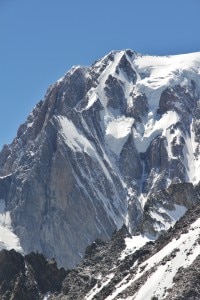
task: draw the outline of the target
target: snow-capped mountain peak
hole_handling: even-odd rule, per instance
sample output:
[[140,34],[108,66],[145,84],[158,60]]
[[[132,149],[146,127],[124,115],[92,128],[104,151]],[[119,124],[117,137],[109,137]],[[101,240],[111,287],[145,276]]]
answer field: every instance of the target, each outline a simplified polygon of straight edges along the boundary
[[[145,236],[157,238],[161,231],[168,229],[190,207],[197,202],[191,195],[196,195],[195,186],[199,182],[200,166],[200,131],[199,127],[200,95],[200,53],[185,54],[176,56],[161,57],[142,55],[130,50],[113,51],[89,67],[78,66],[73,68],[48,89],[44,100],[39,102],[24,124],[20,126],[16,138],[11,145],[5,145],[0,154],[0,187],[1,197],[5,202],[5,210],[10,212],[13,230],[18,237],[25,253],[33,250],[45,253],[49,257],[57,257],[59,265],[74,266],[82,257],[85,247],[96,238],[108,239],[116,228],[120,228],[125,223],[132,234],[140,233]],[[184,198],[180,198],[179,191],[175,183],[184,183]],[[3,178],[9,174],[9,181]]]

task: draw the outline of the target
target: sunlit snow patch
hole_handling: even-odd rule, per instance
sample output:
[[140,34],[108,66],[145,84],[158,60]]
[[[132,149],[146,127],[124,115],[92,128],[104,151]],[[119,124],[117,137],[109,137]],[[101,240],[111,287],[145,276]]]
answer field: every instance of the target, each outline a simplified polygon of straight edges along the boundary
[[94,299],[94,296],[100,292],[105,286],[107,286],[114,276],[114,273],[112,273],[102,279],[101,285],[99,287],[98,284],[95,285],[92,290],[88,293],[84,299],[86,300],[90,300]]
[[128,255],[132,254],[137,250],[145,245],[147,242],[155,240],[155,238],[151,236],[141,235],[141,234],[136,236],[132,236],[132,238],[127,237],[125,240],[126,248],[122,251],[121,255],[120,260],[122,260]]
[[110,150],[114,152],[117,155],[119,155],[123,147],[123,146],[127,140],[131,130],[134,120],[135,119],[122,117],[121,118],[117,118],[110,121],[107,126],[106,130],[106,134],[105,139],[108,146]]
[[44,297],[43,300],[48,300],[50,296],[50,295],[49,291]]
[[20,252],[22,253],[23,251],[20,245],[19,239],[12,231],[11,220],[10,216],[10,212],[5,210],[5,201],[2,199],[0,199],[0,250],[5,249],[9,250],[14,249],[18,252]]

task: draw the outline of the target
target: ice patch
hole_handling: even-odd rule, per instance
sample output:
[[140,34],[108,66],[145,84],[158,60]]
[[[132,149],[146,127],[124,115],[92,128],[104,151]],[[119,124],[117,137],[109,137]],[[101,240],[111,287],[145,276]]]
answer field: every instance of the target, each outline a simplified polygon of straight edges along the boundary
[[132,126],[134,121],[134,119],[130,118],[120,117],[122,118],[118,118],[114,119],[108,123],[106,130],[105,140],[110,150],[116,154],[117,156],[120,154],[123,147],[123,146],[127,140],[129,135],[131,131]]
[[5,201],[2,199],[0,199],[0,250],[5,249],[9,250],[14,249],[18,252],[24,253],[23,252],[23,250],[20,245],[19,239],[14,233],[12,230],[11,221],[10,212],[5,210],[6,208]]
[[127,256],[134,253],[135,251],[144,246],[147,242],[152,241],[156,240],[155,239],[154,237],[148,237],[145,235],[140,235],[142,234],[136,236],[132,236],[132,238],[127,237],[125,240],[126,247],[122,252],[120,258],[120,260],[122,260]]
[[92,142],[91,142],[76,128],[72,121],[71,121],[65,117],[59,116],[58,115],[58,120],[60,123],[62,136],[64,137],[66,145],[76,152],[83,152],[87,153],[90,157],[94,158],[99,164],[108,180],[112,182],[112,179],[102,159],[99,155],[95,147]]

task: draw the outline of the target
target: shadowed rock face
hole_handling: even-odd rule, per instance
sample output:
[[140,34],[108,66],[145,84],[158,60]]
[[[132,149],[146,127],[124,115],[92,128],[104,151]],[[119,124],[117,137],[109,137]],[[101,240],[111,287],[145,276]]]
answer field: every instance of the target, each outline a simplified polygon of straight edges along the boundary
[[110,74],[107,80],[106,79],[106,84],[105,91],[108,98],[108,107],[110,107],[116,110],[121,110],[119,111],[123,114],[126,110],[126,107],[127,101],[126,101],[123,89],[123,84],[122,82],[111,75]]
[[[137,232],[142,225],[145,205],[153,209],[158,200],[156,192],[167,187],[172,183],[190,181],[197,175],[199,152],[199,94],[198,83],[190,79],[191,74],[186,72],[182,81],[176,82],[176,76],[169,82],[169,86],[160,85],[156,91],[149,86],[153,82],[151,73],[152,67],[142,67],[139,62],[143,57],[131,51],[114,51],[88,68],[82,67],[74,67],[62,78],[49,88],[43,101],[39,102],[19,130],[11,145],[4,146],[0,154],[0,198],[5,200],[6,208],[11,214],[13,230],[17,235],[25,252],[38,251],[50,258],[55,257],[61,266],[72,267],[79,262],[87,245],[97,238],[107,240],[115,229],[126,223],[132,233]],[[187,204],[187,209],[195,203],[192,198]],[[151,233],[157,235],[156,229],[150,229]],[[187,76],[187,82],[183,79]],[[198,178],[194,178],[195,184]]]
[[[189,87],[189,88],[185,86],[182,87],[178,85],[173,87],[169,87],[165,90],[162,93],[160,98],[159,107],[159,111],[162,115],[163,114],[170,110],[174,110],[178,112],[181,119],[185,118],[184,123],[186,127],[190,121],[188,119],[193,111],[196,109],[196,101],[193,102],[193,98],[195,97],[195,93],[194,92],[196,88],[196,84],[192,81],[190,86]],[[192,103],[193,105],[190,104]]]
[[18,253],[13,250],[9,251],[3,249],[0,253],[0,295],[1,299],[10,300],[8,299],[22,300],[43,299],[45,294],[48,292],[52,293],[61,290],[61,285],[64,278],[66,277],[67,273],[64,269],[58,269],[55,260],[47,261],[43,255],[32,253],[24,257]]
[[132,117],[138,122],[142,122],[142,118],[146,116],[148,112],[148,102],[146,97],[145,94],[141,94],[137,95],[134,91],[134,88],[133,90],[130,94],[132,102],[132,106],[127,107],[127,112],[126,112],[128,116]]
[[133,52],[131,56],[129,56],[129,52],[127,50],[121,58],[117,67],[116,68],[116,73],[119,74],[121,69],[124,72],[127,77],[128,80],[135,84],[137,80],[137,74],[135,70],[133,69],[129,60],[128,57],[130,57],[133,55]]

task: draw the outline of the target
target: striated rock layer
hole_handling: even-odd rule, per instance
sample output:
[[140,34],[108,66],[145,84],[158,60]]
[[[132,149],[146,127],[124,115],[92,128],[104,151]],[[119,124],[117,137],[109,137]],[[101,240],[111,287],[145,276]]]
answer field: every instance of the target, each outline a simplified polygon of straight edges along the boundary
[[[26,121],[18,130],[17,136],[11,145],[5,145],[0,153],[0,197],[6,204],[5,210],[10,212],[13,231],[19,237],[21,245],[25,252],[40,251],[50,258],[55,256],[59,265],[71,267],[77,264],[83,255],[85,247],[98,237],[106,241],[115,229],[121,227],[124,222],[132,234],[141,231],[148,236],[157,237],[159,232],[168,228],[190,207],[196,203],[196,198],[187,195],[188,190],[195,194],[195,186],[199,182],[200,164],[200,83],[200,53],[165,57],[153,57],[140,55],[130,50],[112,52],[89,67],[73,67],[67,74],[48,89],[44,100],[38,103]],[[165,194],[158,192],[178,182],[186,182],[185,198],[180,200],[177,191],[173,201],[169,200],[170,190]]]

